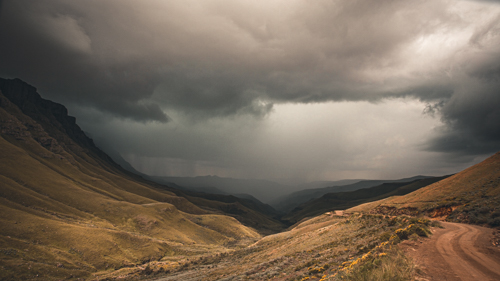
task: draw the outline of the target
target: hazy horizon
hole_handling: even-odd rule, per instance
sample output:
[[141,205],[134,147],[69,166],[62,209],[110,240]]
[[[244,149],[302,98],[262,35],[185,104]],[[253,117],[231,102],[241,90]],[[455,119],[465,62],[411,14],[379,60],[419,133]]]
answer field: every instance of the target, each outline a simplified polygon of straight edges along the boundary
[[459,172],[500,150],[500,6],[497,1],[327,1],[279,0],[262,2],[209,0],[167,1],[151,0],[137,1],[0,0],[0,37],[9,39],[0,41],[0,78],[19,78],[36,87],[43,97],[65,105],[81,127],[102,147],[111,147],[140,172],[151,175],[191,177],[208,175],[244,179],[264,179],[293,182],[332,181],[346,179],[395,179],[421,175],[437,176]]

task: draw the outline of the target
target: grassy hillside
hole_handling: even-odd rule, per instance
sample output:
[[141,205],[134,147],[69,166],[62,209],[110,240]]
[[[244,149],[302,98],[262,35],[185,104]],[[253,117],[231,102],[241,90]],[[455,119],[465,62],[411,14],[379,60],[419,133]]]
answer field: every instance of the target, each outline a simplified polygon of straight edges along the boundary
[[150,262],[142,268],[131,269],[129,273],[155,276],[147,280],[199,280],[412,280],[415,276],[415,268],[411,260],[407,258],[394,246],[406,239],[417,240],[422,236],[429,236],[431,223],[429,220],[405,217],[403,216],[391,218],[383,215],[365,215],[337,216],[331,213],[326,213],[303,222],[288,231],[264,237],[248,247],[216,255],[201,255],[179,264],[163,262]]
[[342,192],[328,193],[317,199],[310,200],[310,201],[299,206],[283,217],[283,220],[295,223],[303,219],[303,218],[315,216],[333,210],[343,210],[364,203],[396,195],[401,195],[406,194],[418,189],[446,178],[446,176],[444,177],[427,178],[425,179],[415,180],[411,182],[400,182],[384,183],[375,187],[359,189],[354,191],[346,192]]
[[[82,133],[62,106],[40,99],[35,89],[17,80],[13,85],[5,85],[10,81],[2,80],[2,91],[19,91],[24,98],[19,100],[19,106],[0,93],[0,221],[2,227],[0,231],[0,280],[57,280],[69,278],[88,278],[93,274],[112,271],[142,264],[153,260],[172,259],[181,259],[187,256],[210,252],[222,252],[241,243],[248,243],[261,236],[257,231],[242,224],[222,211],[219,202],[206,199],[191,201],[170,191],[166,187],[146,181],[123,170],[93,145],[92,141]],[[261,213],[261,218],[271,224],[271,220]],[[246,208],[247,213],[257,212]],[[9,92],[10,98],[17,93]],[[220,210],[215,213],[210,208]]]
[[439,217],[451,221],[463,222],[477,224],[487,224],[491,226],[500,226],[500,152],[499,152],[480,163],[450,177],[404,196],[393,197],[383,200],[363,205],[350,209],[350,211],[367,211],[391,214],[425,214],[432,217]]
[[191,202],[213,212],[219,212],[230,215],[246,225],[259,230],[259,233],[266,235],[275,233],[283,230],[287,227],[279,219],[279,214],[271,207],[260,202],[249,199],[239,198],[231,195],[203,194],[186,191],[182,191],[181,194]]

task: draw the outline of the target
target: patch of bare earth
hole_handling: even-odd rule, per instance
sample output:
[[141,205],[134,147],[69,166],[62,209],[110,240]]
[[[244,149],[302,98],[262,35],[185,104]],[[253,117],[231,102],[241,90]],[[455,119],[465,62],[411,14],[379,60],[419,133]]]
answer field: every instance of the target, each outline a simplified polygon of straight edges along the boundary
[[494,238],[495,230],[478,226],[456,223],[442,222],[443,228],[433,228],[433,235],[429,238],[417,242],[405,241],[399,245],[414,261],[420,270],[417,280],[440,280],[459,280],[466,281],[470,280],[474,281],[485,280],[500,280],[500,248],[497,246]]

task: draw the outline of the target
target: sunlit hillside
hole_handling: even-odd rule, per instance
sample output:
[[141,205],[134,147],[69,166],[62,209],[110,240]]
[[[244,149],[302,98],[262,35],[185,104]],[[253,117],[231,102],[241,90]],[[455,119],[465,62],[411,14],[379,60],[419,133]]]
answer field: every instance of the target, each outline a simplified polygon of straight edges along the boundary
[[[124,170],[94,145],[93,141],[84,134],[64,106],[41,98],[34,88],[19,80],[0,79],[0,241],[0,280],[119,280],[124,278],[150,280],[219,280],[223,279],[280,280],[362,280],[368,276],[376,276],[377,280],[409,280],[415,276],[414,264],[395,245],[408,239],[416,241],[431,234],[431,221],[404,215],[423,215],[479,224],[500,225],[500,152],[485,161],[448,178],[429,178],[409,183],[393,183],[344,193],[330,193],[305,205],[293,215],[295,225],[285,230],[285,225],[279,221],[275,210],[255,199],[177,189],[152,182]],[[332,210],[411,191],[406,196],[396,196],[351,208],[348,215]]]
[[403,195],[441,180],[447,176],[442,177],[432,177],[421,179],[417,179],[406,182],[388,182],[368,188],[364,188],[353,191],[328,193],[316,199],[313,199],[297,207],[287,214],[283,219],[294,223],[299,221],[304,218],[318,215],[333,210],[342,210],[368,202],[396,195]]
[[452,221],[463,222],[483,225],[487,224],[491,226],[500,226],[500,151],[485,160],[450,177],[418,190],[404,196],[397,196],[382,200],[365,204],[349,209],[349,211],[368,211],[389,214],[424,214],[433,217],[437,217]]
[[404,240],[417,240],[430,235],[430,226],[436,225],[428,220],[401,216],[392,218],[381,215],[364,215],[356,214],[349,216],[336,215],[335,213],[327,213],[302,222],[288,231],[264,237],[256,243],[245,248],[222,254],[194,257],[184,263],[174,266],[160,262],[149,263],[145,269],[135,269],[140,274],[148,276],[147,280],[169,281],[178,280],[302,280],[412,280],[415,276],[415,268],[413,262],[404,255],[395,245]]
[[85,137],[63,106],[41,99],[33,88],[18,80],[2,80],[2,92],[8,91],[10,98],[0,94],[0,224],[0,246],[1,280],[27,280],[31,279],[56,280],[71,277],[87,277],[96,272],[114,270],[168,257],[179,257],[191,253],[222,252],[241,243],[248,243],[261,236],[256,230],[243,225],[237,220],[218,211],[225,204],[210,201],[214,211],[210,211],[206,204],[195,204],[159,185],[150,183],[124,171],[93,145],[91,140]]

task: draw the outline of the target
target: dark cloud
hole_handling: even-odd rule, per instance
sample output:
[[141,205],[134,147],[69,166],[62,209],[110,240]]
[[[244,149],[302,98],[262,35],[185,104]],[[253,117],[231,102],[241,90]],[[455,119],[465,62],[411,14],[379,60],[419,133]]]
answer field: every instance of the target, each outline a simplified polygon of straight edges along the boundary
[[[187,2],[183,3],[148,1],[138,3],[134,1],[94,1],[86,2],[49,0],[33,1],[7,1],[8,16],[2,18],[2,37],[10,39],[2,46],[4,65],[3,74],[21,76],[39,86],[47,95],[76,102],[86,102],[103,110],[125,116],[127,106],[150,98],[156,88],[157,102],[164,102],[163,107],[177,107],[204,112],[209,115],[228,115],[246,111],[260,113],[265,112],[268,106],[256,110],[256,101],[281,102],[319,102],[331,100],[355,100],[378,99],[384,96],[384,89],[373,89],[380,84],[364,72],[381,68],[386,70],[407,62],[397,56],[399,51],[418,37],[423,36],[446,24],[460,24],[440,1],[407,2],[379,1],[376,5],[366,2],[319,1],[314,3],[294,3],[292,7],[260,7],[243,2],[228,3],[219,1]],[[150,116],[155,120],[165,120],[156,114],[142,113],[138,116]],[[130,112],[128,117],[135,118],[135,112],[143,112],[145,108]]]
[[[425,111],[441,118],[443,124],[426,146],[426,150],[464,154],[488,153],[500,149],[498,113],[500,85],[500,8],[485,2],[415,1],[269,1],[264,4],[247,1],[166,1],[152,0],[142,1],[122,0],[98,1],[36,0],[5,0],[0,3],[0,76],[18,77],[36,86],[43,96],[68,105],[84,123],[93,121],[95,110],[102,116],[147,123],[151,121],[166,123],[177,116],[203,123],[213,119],[241,120],[241,115],[265,119],[279,104],[307,104],[344,101],[362,101],[377,102],[397,98],[414,99],[429,105]],[[211,151],[220,151],[220,139],[214,138],[210,145]]]
[[[497,82],[485,83],[481,80],[477,81],[473,80],[468,82],[462,88],[457,90],[451,98],[445,102],[441,102],[432,108],[441,114],[444,125],[439,130],[439,135],[430,142],[429,150],[473,155],[486,154],[500,150],[500,80],[496,78]],[[488,76],[497,74],[492,74],[488,71]]]
[[438,130],[439,134],[429,144],[429,150],[455,153],[461,155],[475,155],[491,153],[500,150],[500,48],[500,15],[497,15],[475,30],[470,38],[469,43],[474,53],[466,57],[461,67],[464,72],[459,72],[457,77],[453,80],[453,94],[447,99],[441,101],[434,108],[440,115],[444,125]]
[[[156,76],[148,63],[128,57],[124,60],[113,58],[112,54],[120,51],[120,45],[101,45],[89,25],[94,24],[88,14],[89,9],[85,7],[88,3],[78,5],[61,1],[5,1],[4,9],[0,22],[0,37],[5,38],[0,45],[0,56],[2,63],[0,70],[1,75],[11,77],[19,77],[36,86],[44,96],[67,104],[74,103],[86,106],[92,106],[120,117],[144,121],[155,121],[166,122],[168,118],[158,105],[147,102],[157,82]],[[99,51],[100,48],[110,48],[105,52]]]

